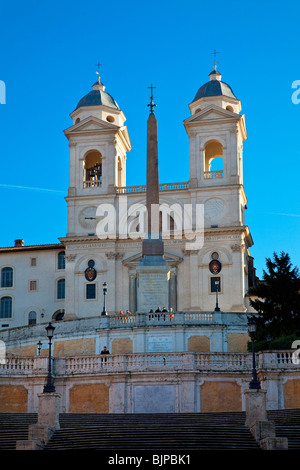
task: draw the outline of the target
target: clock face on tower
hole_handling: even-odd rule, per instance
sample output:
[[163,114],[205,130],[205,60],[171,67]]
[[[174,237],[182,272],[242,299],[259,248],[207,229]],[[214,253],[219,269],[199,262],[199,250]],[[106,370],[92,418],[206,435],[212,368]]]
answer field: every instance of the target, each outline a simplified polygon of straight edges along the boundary
[[97,208],[93,206],[88,206],[81,210],[80,214],[79,215],[79,222],[82,227],[86,229],[95,229],[97,224],[96,212]]
[[215,223],[220,221],[224,216],[226,212],[226,208],[224,203],[222,200],[218,199],[214,198],[216,199],[210,199],[204,203],[204,216],[207,222],[211,223],[215,222]]

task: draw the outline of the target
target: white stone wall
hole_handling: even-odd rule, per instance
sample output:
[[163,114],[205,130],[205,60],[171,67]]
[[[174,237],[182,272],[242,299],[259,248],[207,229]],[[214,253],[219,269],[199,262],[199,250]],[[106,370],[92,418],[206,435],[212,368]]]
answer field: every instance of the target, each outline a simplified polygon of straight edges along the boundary
[[[37,312],[37,323],[50,321],[55,312],[64,308],[64,300],[57,300],[57,280],[65,278],[65,269],[58,269],[57,261],[59,252],[64,250],[63,246],[56,249],[46,250],[24,250],[0,253],[0,272],[3,267],[13,267],[13,287],[9,288],[0,288],[0,297],[9,296],[13,298],[12,307],[12,318],[0,318],[0,328],[7,328],[2,326],[7,324],[9,328],[22,326],[28,324],[28,315],[31,310]],[[30,291],[30,281],[37,281],[37,291]],[[36,258],[36,266],[31,266],[31,258]]]

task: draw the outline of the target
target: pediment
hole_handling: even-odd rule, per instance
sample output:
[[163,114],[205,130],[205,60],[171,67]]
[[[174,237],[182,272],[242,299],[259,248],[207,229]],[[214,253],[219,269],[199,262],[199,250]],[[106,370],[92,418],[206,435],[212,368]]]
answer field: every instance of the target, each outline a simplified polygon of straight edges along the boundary
[[238,114],[225,109],[214,105],[211,105],[194,114],[183,122],[186,124],[214,120],[222,119],[226,120],[231,119],[237,120],[241,118],[241,115]]
[[[124,259],[123,259],[122,263],[127,266],[135,267],[138,265],[142,258],[142,252],[139,252]],[[167,252],[164,253],[164,258],[167,262],[168,264],[172,264],[176,265],[183,261],[183,257]]]
[[119,126],[117,126],[111,123],[107,122],[95,117],[89,117],[72,126],[66,129],[64,132],[67,135],[74,134],[72,135],[77,134],[89,132],[95,132],[113,130],[115,131],[119,129]]

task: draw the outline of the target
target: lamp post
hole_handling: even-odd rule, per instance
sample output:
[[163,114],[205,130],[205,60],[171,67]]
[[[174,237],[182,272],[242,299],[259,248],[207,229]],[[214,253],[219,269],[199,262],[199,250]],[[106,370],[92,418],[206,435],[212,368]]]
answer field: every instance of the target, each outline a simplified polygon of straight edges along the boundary
[[53,337],[55,328],[52,325],[50,321],[49,324],[45,329],[46,329],[46,333],[49,340],[49,352],[48,371],[47,384],[44,386],[43,393],[51,393],[55,392],[55,388],[53,383],[51,371],[51,341]]
[[252,375],[252,379],[250,383],[249,384],[249,389],[252,389],[257,390],[261,389],[261,386],[257,376],[256,366],[255,355],[255,349],[254,344],[256,328],[256,323],[253,317],[249,319],[248,325],[249,333],[251,338],[252,344],[252,368],[253,366]]
[[107,284],[105,281],[103,284],[103,293],[104,299],[103,306],[103,310],[101,315],[104,316],[108,315],[107,314],[106,307],[106,300],[107,288]]
[[39,341],[37,344],[37,350],[38,354],[36,355],[40,356],[41,348],[42,344],[40,340]]
[[218,305],[218,293],[220,281],[217,279],[215,280],[216,292],[216,303],[215,312],[220,312],[220,309]]

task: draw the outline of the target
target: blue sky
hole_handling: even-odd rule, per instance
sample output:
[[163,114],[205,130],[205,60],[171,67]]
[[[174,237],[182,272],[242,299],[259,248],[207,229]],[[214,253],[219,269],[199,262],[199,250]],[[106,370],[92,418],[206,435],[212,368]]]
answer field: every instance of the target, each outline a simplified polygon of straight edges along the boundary
[[218,50],[218,68],[241,102],[246,119],[248,139],[244,144],[244,182],[248,203],[246,218],[255,243],[251,251],[259,276],[265,265],[265,258],[281,250],[290,253],[293,264],[300,266],[299,234],[300,229],[299,178],[300,145],[299,140],[300,106],[292,103],[292,81],[300,80],[299,39],[300,4],[296,1],[240,1],[236,0],[207,2],[188,0],[184,2],[154,0],[149,4],[133,0],[108,2],[67,0],[47,2],[1,2],[0,59],[0,79],[6,83],[6,105],[0,105],[0,246],[12,246],[16,238],[24,238],[26,244],[56,243],[67,231],[67,206],[64,199],[68,186],[68,143],[62,131],[71,125],[70,113],[96,80],[96,62],[101,61],[101,79],[125,114],[133,148],[127,158],[127,185],[144,184],[146,180],[146,121],[148,116],[149,84],[155,84],[156,115],[158,124],[160,182],[176,182],[189,180],[188,141],[183,122],[189,115],[188,105],[193,99],[199,87],[206,82],[213,65],[212,50]]

